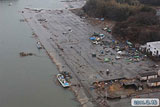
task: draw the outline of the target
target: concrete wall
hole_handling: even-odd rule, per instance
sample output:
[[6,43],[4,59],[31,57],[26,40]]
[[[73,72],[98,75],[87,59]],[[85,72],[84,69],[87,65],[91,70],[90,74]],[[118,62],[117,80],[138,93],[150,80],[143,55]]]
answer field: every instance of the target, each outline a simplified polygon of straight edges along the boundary
[[[160,50],[152,46],[154,45],[147,43],[146,48],[147,53],[148,52],[152,52],[152,56],[157,56],[159,56],[160,54]],[[157,51],[158,51],[158,55],[157,55]]]

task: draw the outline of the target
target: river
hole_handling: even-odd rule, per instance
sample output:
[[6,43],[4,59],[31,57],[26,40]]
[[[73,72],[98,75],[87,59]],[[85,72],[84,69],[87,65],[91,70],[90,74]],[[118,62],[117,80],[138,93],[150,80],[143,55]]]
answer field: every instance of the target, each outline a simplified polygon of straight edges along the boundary
[[[44,50],[39,51],[36,47],[36,42],[32,35],[32,31],[28,25],[24,22],[20,22],[20,19],[24,19],[19,12],[19,11],[26,7],[33,8],[39,8],[56,9],[65,8],[65,4],[64,4],[58,0],[0,0],[0,107],[64,107],[62,106],[69,107],[75,107],[80,104],[72,99],[75,99],[73,93],[68,90],[62,88],[56,80],[55,76],[58,72],[55,64],[52,63],[49,58],[46,54]],[[30,56],[22,58],[19,56],[19,52],[31,52],[36,54],[38,56]],[[12,6],[9,6],[9,3],[12,3]]]

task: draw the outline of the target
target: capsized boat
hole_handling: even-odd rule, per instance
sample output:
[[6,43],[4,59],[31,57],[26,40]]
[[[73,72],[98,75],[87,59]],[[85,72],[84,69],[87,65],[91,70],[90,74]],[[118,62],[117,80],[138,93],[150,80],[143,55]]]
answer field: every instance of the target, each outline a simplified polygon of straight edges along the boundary
[[36,44],[38,49],[42,49],[42,46],[40,42],[38,40],[37,44]]
[[62,74],[57,74],[57,78],[58,80],[64,88],[67,87],[71,86],[70,85],[66,80]]

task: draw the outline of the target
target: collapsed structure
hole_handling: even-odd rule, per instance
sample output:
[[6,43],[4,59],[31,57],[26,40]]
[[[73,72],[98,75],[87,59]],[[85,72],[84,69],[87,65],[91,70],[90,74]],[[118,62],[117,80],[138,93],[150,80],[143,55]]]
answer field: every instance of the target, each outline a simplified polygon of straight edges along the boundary
[[147,85],[150,87],[155,87],[160,86],[160,77],[156,78],[150,79],[147,81]]
[[156,72],[148,72],[144,73],[139,73],[138,77],[140,81],[145,81],[149,79],[153,79],[158,77],[158,73]]

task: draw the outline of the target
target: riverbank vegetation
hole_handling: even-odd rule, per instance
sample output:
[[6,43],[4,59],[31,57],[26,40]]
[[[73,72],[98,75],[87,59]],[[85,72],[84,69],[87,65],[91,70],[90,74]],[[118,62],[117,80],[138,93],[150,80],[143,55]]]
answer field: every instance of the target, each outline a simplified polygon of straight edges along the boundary
[[155,41],[160,40],[160,24],[159,17],[152,13],[148,13],[144,12],[142,13],[140,13],[133,16],[129,17],[127,21],[119,22],[116,23],[113,29],[113,35],[117,37],[120,37],[122,39],[129,40],[133,42],[136,42],[141,44],[145,44],[147,42],[151,41]]
[[151,0],[89,0],[83,8],[84,12],[90,16],[95,17],[105,18],[116,21],[117,22],[114,27],[113,30],[113,35],[116,37],[126,39],[135,42],[143,44],[149,41],[153,41],[160,40],[160,25],[159,27],[160,21],[158,16],[156,16],[156,11],[154,8],[150,7],[147,5],[141,4],[145,1],[153,1]]
[[149,7],[141,5],[139,1],[135,0],[89,0],[83,8],[84,12],[85,12],[89,15],[95,17],[103,17],[113,20],[117,21],[121,21],[126,20],[129,16],[136,15],[134,14],[138,13],[142,11],[146,11],[148,12],[152,11],[155,12],[155,10]]

